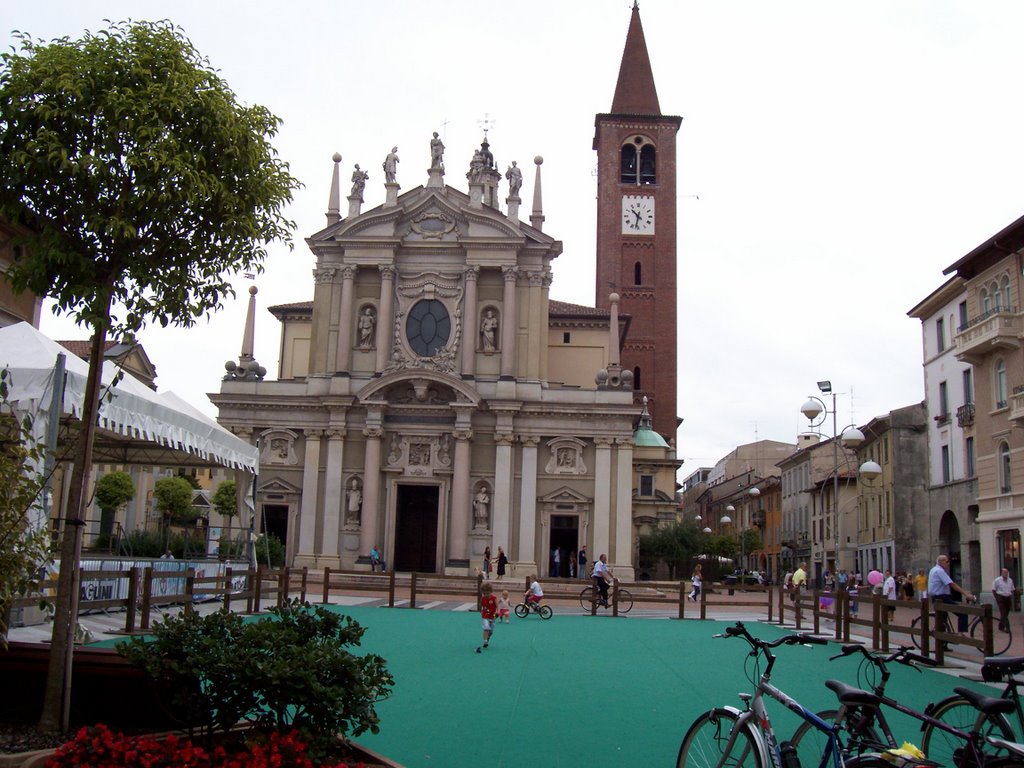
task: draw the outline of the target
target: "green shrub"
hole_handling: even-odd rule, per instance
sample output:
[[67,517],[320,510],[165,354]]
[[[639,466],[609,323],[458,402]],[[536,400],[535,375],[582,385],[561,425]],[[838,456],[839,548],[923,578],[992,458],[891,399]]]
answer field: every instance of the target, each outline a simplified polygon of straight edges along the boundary
[[283,567],[285,562],[285,552],[283,543],[276,535],[268,533],[260,536],[256,543],[257,564],[265,564],[269,563],[272,567]]
[[168,619],[155,627],[152,643],[138,637],[117,646],[122,655],[143,668],[168,697],[167,705],[189,729],[227,730],[241,720],[261,728],[283,731],[296,726],[322,747],[336,736],[380,731],[375,703],[388,697],[393,681],[382,658],[373,654],[355,656],[348,647],[358,646],[365,631],[354,619],[294,601],[270,612],[274,616],[245,624],[238,615],[221,611],[202,617],[195,614]]

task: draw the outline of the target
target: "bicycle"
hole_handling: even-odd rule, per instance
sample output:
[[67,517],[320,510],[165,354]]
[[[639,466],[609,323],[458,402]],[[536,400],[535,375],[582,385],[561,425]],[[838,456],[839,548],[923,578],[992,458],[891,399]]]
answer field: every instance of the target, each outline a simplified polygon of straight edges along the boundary
[[514,609],[515,615],[519,618],[526,618],[532,612],[537,613],[543,620],[547,620],[551,618],[553,614],[552,608],[545,604],[537,602],[528,603],[524,601],[516,605]]
[[[633,598],[629,590],[620,587],[618,590],[618,609],[620,613],[627,613],[633,608]],[[580,603],[582,609],[589,612],[594,601],[594,595],[595,589],[592,584],[582,590],[579,597]],[[611,608],[611,601],[603,602],[599,599],[596,601],[597,607]]]
[[[878,754],[867,754],[848,757],[839,739],[840,728],[835,724],[826,722],[770,682],[771,674],[776,658],[771,649],[782,645],[827,644],[827,640],[804,634],[790,634],[769,642],[753,637],[740,621],[715,637],[742,637],[752,647],[747,659],[753,659],[753,670],[748,669],[748,677],[755,686],[755,694],[739,694],[745,707],[742,711],[732,706],[716,707],[700,715],[688,729],[681,744],[676,768],[799,768],[801,763],[795,749],[789,741],[778,742],[764,703],[766,695],[778,701],[824,735],[826,742],[816,765],[837,768],[892,768],[893,764]],[[757,675],[762,659],[766,664],[763,673]]]
[[[994,714],[987,717],[979,728],[985,738],[992,736],[1018,742],[1024,737],[1024,709],[1018,688],[1024,687],[1024,681],[1013,676],[1024,671],[1024,657],[986,658],[981,670],[983,679],[989,683],[1006,682],[1001,698],[1012,702],[1018,728],[1016,734],[1006,714]],[[935,719],[962,730],[977,719],[977,711],[969,700],[958,694],[931,704],[926,710]],[[922,749],[926,749],[937,739],[944,739],[945,733],[927,725],[922,738]]]
[[[840,710],[827,710],[817,713],[822,720],[833,723],[847,734],[846,746],[851,754],[883,751],[896,748],[898,744],[881,709],[882,704],[922,722],[923,735],[921,749],[930,764],[979,768],[1007,768],[1020,765],[1024,754],[1024,748],[1013,743],[1012,732],[1008,728],[997,735],[992,729],[999,726],[1000,712],[1007,710],[1013,703],[979,694],[965,688],[954,688],[973,714],[971,721],[961,728],[935,718],[930,704],[922,714],[884,694],[890,674],[887,664],[897,662],[920,671],[916,665],[936,666],[934,661],[911,652],[910,647],[904,647],[889,655],[873,654],[859,644],[844,645],[841,652],[829,658],[833,660],[859,652],[864,656],[858,669],[858,684],[866,681],[871,690],[856,688],[837,680],[826,680],[826,686],[836,694],[840,702]],[[794,734],[791,742],[798,750],[806,738],[819,735],[802,724]],[[820,745],[816,742],[809,749],[814,753]],[[936,734],[942,734],[943,739],[937,739]]]
[[[1005,653],[1012,643],[1012,633],[1009,627],[1004,631],[994,631],[993,636],[993,655],[999,656]],[[969,623],[969,633],[971,638],[980,642],[984,636],[984,625],[981,616],[975,616]],[[943,631],[949,633],[954,633],[950,617],[951,613],[947,610],[944,614]],[[911,633],[911,638],[916,648],[920,649],[920,633]],[[928,625],[933,628],[935,622],[935,611],[928,613]],[[919,629],[921,617],[917,616],[911,622],[912,629]]]

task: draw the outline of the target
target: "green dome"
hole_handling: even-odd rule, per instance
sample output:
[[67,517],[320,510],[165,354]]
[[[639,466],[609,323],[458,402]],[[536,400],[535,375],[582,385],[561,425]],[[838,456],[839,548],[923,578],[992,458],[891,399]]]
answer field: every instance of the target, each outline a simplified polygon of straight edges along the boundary
[[649,427],[642,425],[634,432],[633,438],[636,447],[650,447],[669,448],[669,446],[662,436]]

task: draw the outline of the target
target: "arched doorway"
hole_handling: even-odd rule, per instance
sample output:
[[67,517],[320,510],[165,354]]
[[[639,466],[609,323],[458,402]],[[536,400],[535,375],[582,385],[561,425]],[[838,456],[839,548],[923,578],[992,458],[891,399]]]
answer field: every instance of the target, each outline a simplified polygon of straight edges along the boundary
[[955,514],[950,510],[946,510],[940,519],[938,543],[939,553],[948,555],[950,560],[949,574],[956,583],[962,583],[963,577],[963,567],[961,555],[961,537],[959,524]]

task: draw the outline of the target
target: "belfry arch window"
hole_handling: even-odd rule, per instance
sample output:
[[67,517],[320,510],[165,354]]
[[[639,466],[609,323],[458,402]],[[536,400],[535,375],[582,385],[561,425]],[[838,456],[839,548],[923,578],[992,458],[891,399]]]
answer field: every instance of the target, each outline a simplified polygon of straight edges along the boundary
[[657,183],[656,146],[647,137],[637,135],[628,138],[623,144],[620,151],[620,180],[622,184],[645,185],[652,185]]
[[633,370],[633,389],[637,390],[641,389],[641,370],[639,366],[635,366]]
[[634,267],[634,285],[639,286],[643,284],[642,277],[642,266],[640,261],[636,261]]

